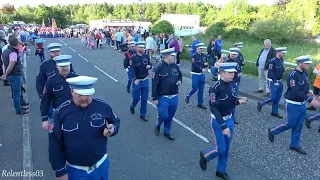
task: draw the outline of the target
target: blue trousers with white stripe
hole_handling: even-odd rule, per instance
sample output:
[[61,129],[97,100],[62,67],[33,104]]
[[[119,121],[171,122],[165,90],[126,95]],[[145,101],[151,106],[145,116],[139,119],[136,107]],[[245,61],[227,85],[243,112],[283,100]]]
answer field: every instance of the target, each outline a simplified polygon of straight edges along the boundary
[[279,104],[282,94],[283,89],[283,85],[282,81],[278,81],[279,85],[277,87],[273,81],[269,81],[270,95],[270,96],[262,101],[260,101],[260,105],[263,106],[271,102],[272,102],[272,113],[277,114],[278,114],[278,108]]
[[234,121],[232,117],[224,122],[226,122],[227,126],[230,129],[231,135],[229,138],[222,133],[223,131],[220,124],[218,123],[216,119],[212,118],[210,120],[210,124],[214,139],[213,142],[215,142],[215,145],[211,148],[207,150],[204,151],[204,155],[207,161],[209,161],[219,156],[218,163],[216,171],[223,173],[226,173],[226,170],[228,158],[228,153],[234,132]]
[[127,89],[131,89],[130,88],[132,84],[132,82],[133,76],[132,71],[129,67],[128,70],[127,74],[128,76]]
[[164,124],[164,134],[169,135],[171,130],[171,128],[172,120],[177,110],[178,106],[178,96],[172,97],[171,99],[166,97],[160,96],[158,100],[158,106],[157,104],[158,114],[158,118],[156,123],[156,127],[160,127],[163,122]]
[[292,129],[291,136],[291,142],[290,146],[293,147],[299,148],[300,146],[300,138],[302,129],[306,114],[306,108],[305,104],[301,104],[301,105],[289,103],[285,100],[285,121],[272,128],[271,131],[272,134],[275,135],[279,134],[289,129]]
[[198,105],[202,105],[203,103],[203,95],[205,83],[205,76],[204,74],[198,75],[192,74],[192,88],[187,95],[189,97],[190,97],[197,91],[198,91],[198,95],[197,93],[198,99]]
[[145,116],[146,114],[147,109],[147,105],[149,89],[149,80],[147,79],[143,81],[140,81],[138,85],[135,85],[133,81],[132,86],[132,97],[133,99],[131,104],[131,108],[135,108],[135,107],[141,98],[140,116]]
[[[309,120],[310,120],[310,122],[316,121],[320,120],[320,113],[312,113],[314,114],[310,114],[305,117]],[[319,125],[319,129],[320,131],[320,127]]]

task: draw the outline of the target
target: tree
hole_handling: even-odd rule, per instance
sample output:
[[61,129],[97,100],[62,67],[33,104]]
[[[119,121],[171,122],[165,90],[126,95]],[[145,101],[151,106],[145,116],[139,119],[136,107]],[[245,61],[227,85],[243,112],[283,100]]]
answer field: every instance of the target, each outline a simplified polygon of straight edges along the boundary
[[171,23],[167,21],[163,20],[164,21],[160,21],[158,22],[152,27],[151,32],[154,33],[158,34],[163,33],[173,34],[174,33],[174,29]]
[[275,3],[276,5],[280,7],[280,8],[285,14],[286,9],[286,5],[290,3],[292,1],[290,0],[277,0]]
[[43,4],[39,6],[36,10],[34,14],[35,15],[35,19],[36,23],[41,24],[43,19],[46,21],[49,17],[50,20],[52,17],[50,17],[51,13],[51,8],[50,8],[47,6]]
[[13,17],[17,16],[16,15],[16,10],[13,4],[8,3],[1,5],[0,14],[0,22],[5,23],[12,23]]
[[1,8],[1,13],[5,15],[14,15],[16,11],[16,10],[13,4],[7,3],[5,4],[3,4]]

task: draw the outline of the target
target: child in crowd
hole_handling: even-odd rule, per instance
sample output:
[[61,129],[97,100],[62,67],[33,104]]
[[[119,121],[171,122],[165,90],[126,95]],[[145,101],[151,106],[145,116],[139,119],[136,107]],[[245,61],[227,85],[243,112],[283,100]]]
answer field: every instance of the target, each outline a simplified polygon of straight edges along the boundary
[[89,35],[87,39],[89,48],[92,49],[96,48],[95,47],[93,40],[93,38]]

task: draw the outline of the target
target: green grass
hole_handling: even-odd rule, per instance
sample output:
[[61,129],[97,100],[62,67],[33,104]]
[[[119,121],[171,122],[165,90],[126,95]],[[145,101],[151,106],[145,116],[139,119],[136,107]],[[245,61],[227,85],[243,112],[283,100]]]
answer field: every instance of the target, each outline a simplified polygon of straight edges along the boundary
[[[287,47],[287,52],[288,52],[285,56],[285,61],[295,63],[294,59],[297,57],[304,55],[311,55],[313,60],[320,60],[320,44],[313,43],[306,41],[304,41],[298,44],[273,44],[271,45],[275,48],[280,47]],[[252,61],[256,61],[258,55],[260,51],[263,47],[263,42],[259,43],[255,42],[251,42],[248,40],[247,41],[243,41],[243,46],[245,47],[241,48],[241,52],[243,55],[245,60]],[[223,39],[223,50],[227,50],[232,47],[234,43],[241,42],[236,40],[232,41],[225,39]],[[203,43],[207,46],[208,44],[210,39],[204,36],[205,35],[202,35],[198,36],[198,40]],[[191,45],[191,38],[189,37],[185,37],[182,42],[186,45]],[[182,59],[190,59],[189,53],[188,51],[184,51],[182,55]],[[250,68],[248,67],[249,68],[244,68],[244,71],[248,70],[248,72]],[[249,63],[244,66],[250,65],[248,65]]]
[[[320,44],[314,43],[307,41],[302,41],[298,45],[297,43],[279,44],[272,44],[273,48],[282,47],[287,47],[287,53],[284,58],[286,62],[295,63],[295,58],[303,55],[311,55],[314,62],[312,66],[308,69],[309,79],[311,87],[316,76],[312,72],[315,66],[320,63]],[[223,39],[223,50],[229,50],[235,43],[239,42],[243,42],[243,48],[241,48],[241,52],[243,55],[245,60],[257,62],[256,61],[259,53],[263,47],[263,42],[258,43],[248,40],[239,40],[231,41],[227,39]],[[257,76],[258,72],[257,67],[252,63],[247,62],[245,66],[243,66],[243,73],[249,75]],[[203,35],[196,36],[201,43],[204,43],[206,47],[211,39]],[[190,54],[188,50],[184,48],[182,53],[181,58],[185,60],[190,60]],[[186,45],[191,45],[191,37],[184,37],[182,42]],[[284,73],[283,80],[285,80],[290,70],[289,70]],[[291,68],[294,68],[294,66],[287,66]],[[227,54],[229,53],[224,53]]]

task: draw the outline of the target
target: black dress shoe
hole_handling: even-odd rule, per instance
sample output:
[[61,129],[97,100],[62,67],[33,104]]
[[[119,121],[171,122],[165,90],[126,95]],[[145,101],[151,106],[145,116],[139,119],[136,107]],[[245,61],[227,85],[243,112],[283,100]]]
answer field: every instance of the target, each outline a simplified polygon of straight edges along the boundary
[[234,120],[234,124],[239,124],[235,119]]
[[144,121],[148,121],[148,119],[144,116],[140,116],[140,119]]
[[224,180],[230,180],[229,176],[225,173],[222,173],[218,171],[216,173],[217,178],[218,177],[219,177]]
[[274,136],[271,131],[271,128],[269,128],[268,131],[268,138],[270,142],[274,142]]
[[18,115],[29,115],[31,113],[27,111],[23,111],[19,113],[15,113]]
[[278,114],[274,113],[271,113],[271,117],[272,116],[282,119],[283,117],[277,113]]
[[303,155],[307,154],[305,150],[304,152],[303,148],[302,150],[301,147],[290,147],[290,150],[292,150],[297,152],[301,154],[305,154]]
[[135,113],[134,108],[130,107],[130,111],[132,115],[133,114]]
[[307,110],[311,110],[315,111],[317,109],[315,107],[311,106],[305,109]]
[[24,87],[21,87],[21,92],[23,93],[27,92],[26,91]]
[[320,133],[320,127],[318,130],[318,133]]
[[130,88],[127,88],[127,93],[130,93]]
[[156,126],[154,130],[155,131],[155,135],[159,135],[160,129],[161,128]]
[[170,135],[172,134],[164,134],[164,136],[170,140],[174,140],[175,138]]
[[306,116],[305,121],[305,125],[309,130],[311,127],[311,122]]
[[189,99],[188,95],[185,99],[185,102],[188,103],[189,103]]
[[201,169],[205,171],[207,168],[207,161],[205,157],[204,158],[204,154],[201,150],[200,155],[200,161],[199,162]]
[[196,106],[200,108],[203,109],[208,109],[202,104]]
[[261,107],[260,102],[257,103],[257,108],[258,112],[261,112],[262,108],[262,105]]
[[3,82],[4,87],[5,86],[10,86],[10,85],[9,81],[5,80]]

